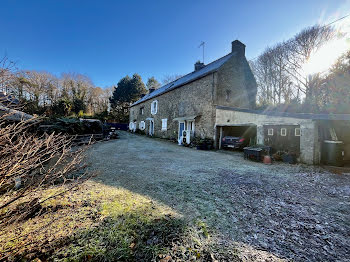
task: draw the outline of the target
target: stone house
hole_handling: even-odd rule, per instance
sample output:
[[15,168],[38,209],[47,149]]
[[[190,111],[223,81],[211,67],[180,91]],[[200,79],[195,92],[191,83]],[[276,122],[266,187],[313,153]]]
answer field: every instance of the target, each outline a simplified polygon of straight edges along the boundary
[[236,39],[232,44],[232,52],[210,64],[196,63],[194,71],[156,90],[152,90],[146,95],[131,105],[129,129],[133,131],[142,130],[147,134],[165,138],[175,139],[181,142],[183,131],[190,133],[191,137],[211,138],[214,142],[214,146],[220,149],[223,136],[249,136],[250,142],[271,146],[274,151],[278,150],[296,153],[299,157],[300,161],[309,164],[319,164],[321,160],[322,146],[325,141],[341,140],[344,145],[344,159],[350,161],[350,114],[300,114],[283,112],[263,111],[255,110],[257,87],[254,77],[245,56],[245,45]]
[[156,90],[152,90],[146,95],[131,105],[130,110],[130,120],[129,129],[135,131],[138,129],[142,130],[147,134],[170,139],[180,139],[183,130],[189,131],[192,137],[211,138],[216,142],[217,131],[215,126],[216,120],[216,106],[227,106],[251,109],[255,107],[256,94],[257,88],[255,80],[245,56],[245,45],[236,39],[232,44],[232,52],[206,65],[198,61],[195,65],[194,71]]

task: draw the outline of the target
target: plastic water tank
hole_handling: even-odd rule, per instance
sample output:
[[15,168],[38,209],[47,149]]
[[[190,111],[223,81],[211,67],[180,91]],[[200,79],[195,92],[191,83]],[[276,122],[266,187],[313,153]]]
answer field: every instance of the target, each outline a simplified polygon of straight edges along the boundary
[[324,140],[322,147],[322,149],[321,160],[323,164],[335,166],[343,166],[344,164],[343,158],[344,152],[344,145],[342,141],[338,141]]

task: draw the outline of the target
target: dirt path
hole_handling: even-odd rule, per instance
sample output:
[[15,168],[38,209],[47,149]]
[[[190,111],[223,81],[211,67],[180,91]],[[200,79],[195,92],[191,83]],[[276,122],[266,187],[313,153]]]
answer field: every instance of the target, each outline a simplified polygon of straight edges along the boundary
[[182,147],[169,142],[122,132],[119,140],[93,145],[89,159],[95,169],[99,170],[100,176],[95,180],[116,187],[122,187],[139,194],[146,195],[174,209],[189,221],[202,220],[220,235],[233,241],[247,245],[260,250],[265,250],[281,258],[286,258],[298,261],[350,261],[350,176],[331,174],[321,169],[299,165],[276,164],[269,166],[244,160],[241,153],[229,152],[201,151]]

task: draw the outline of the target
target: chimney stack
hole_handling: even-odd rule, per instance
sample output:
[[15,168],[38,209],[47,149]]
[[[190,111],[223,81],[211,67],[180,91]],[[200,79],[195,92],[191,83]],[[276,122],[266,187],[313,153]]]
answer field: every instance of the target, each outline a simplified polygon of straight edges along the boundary
[[194,66],[195,67],[195,71],[199,70],[205,67],[204,63],[202,63],[199,61],[197,61]]
[[245,45],[241,42],[238,40],[236,40],[232,42],[232,53],[235,52],[239,55],[245,56]]

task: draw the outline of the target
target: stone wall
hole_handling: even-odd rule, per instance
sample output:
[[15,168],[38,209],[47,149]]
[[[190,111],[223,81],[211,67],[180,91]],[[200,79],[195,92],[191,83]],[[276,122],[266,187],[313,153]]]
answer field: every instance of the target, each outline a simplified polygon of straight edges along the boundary
[[214,103],[218,105],[235,107],[244,108],[255,108],[255,103],[257,90],[257,86],[255,80],[248,63],[244,55],[235,54],[226,63],[219,68],[218,73],[217,86],[217,90]]
[[[190,116],[198,116],[195,120],[195,135],[201,137],[208,137],[212,138],[214,134],[215,114],[215,109],[213,105],[213,95],[215,87],[216,72],[211,74],[178,88],[131,107],[130,110],[130,121],[136,121],[139,128],[139,121],[146,121],[146,127],[145,131],[148,135],[149,129],[149,120],[145,120],[148,118],[154,118],[154,135],[159,137],[168,138],[177,138],[178,132],[178,121],[174,121],[174,118]],[[158,101],[158,109],[157,114],[151,116],[151,103],[156,100]],[[162,131],[162,119],[167,119],[167,131]],[[144,106],[144,114],[140,115],[140,108]]]

